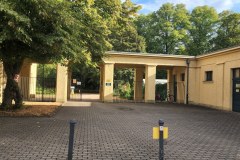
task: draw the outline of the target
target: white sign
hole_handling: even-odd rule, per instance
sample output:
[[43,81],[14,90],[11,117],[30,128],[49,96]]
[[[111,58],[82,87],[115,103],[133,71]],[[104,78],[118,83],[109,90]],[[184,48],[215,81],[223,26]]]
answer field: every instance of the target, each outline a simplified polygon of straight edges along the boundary
[[161,131],[165,130],[163,128],[165,127],[161,126],[160,127],[160,131]]

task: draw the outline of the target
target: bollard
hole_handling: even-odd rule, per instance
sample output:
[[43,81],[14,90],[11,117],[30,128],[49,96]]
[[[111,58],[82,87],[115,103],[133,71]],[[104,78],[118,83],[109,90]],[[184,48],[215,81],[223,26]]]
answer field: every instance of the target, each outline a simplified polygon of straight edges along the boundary
[[70,120],[69,124],[70,122],[70,129],[69,140],[68,155],[68,160],[72,160],[73,150],[74,136],[74,129],[76,122],[77,121],[71,120]]
[[164,148],[163,143],[164,145],[163,138],[163,134],[164,126],[163,128],[164,124],[164,121],[160,119],[159,122],[159,136],[160,134],[159,141],[159,160],[164,160]]

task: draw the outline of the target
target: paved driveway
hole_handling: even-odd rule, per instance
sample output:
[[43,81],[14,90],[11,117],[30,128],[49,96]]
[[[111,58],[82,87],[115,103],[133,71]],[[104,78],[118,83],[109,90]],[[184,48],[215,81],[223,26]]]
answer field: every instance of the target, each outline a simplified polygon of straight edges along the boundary
[[68,121],[71,119],[77,119],[75,138],[74,159],[85,160],[92,160],[96,159],[103,160],[129,160],[158,159],[158,141],[152,139],[152,127],[158,125],[158,120],[161,118],[165,120],[165,124],[169,127],[169,138],[165,150],[165,159],[174,160],[240,160],[240,114],[223,112],[194,106],[188,106],[173,104],[143,104],[127,103],[129,104],[117,103],[113,104],[109,103],[92,103],[75,103],[68,103],[53,118],[14,118],[0,117],[0,160],[8,159],[12,160],[43,159],[66,159],[67,155],[67,150],[69,126]]

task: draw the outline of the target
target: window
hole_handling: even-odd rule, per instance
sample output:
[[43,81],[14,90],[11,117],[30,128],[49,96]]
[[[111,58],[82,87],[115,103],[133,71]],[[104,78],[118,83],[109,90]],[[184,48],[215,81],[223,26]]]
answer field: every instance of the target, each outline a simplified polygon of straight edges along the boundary
[[205,72],[206,78],[205,80],[208,81],[212,81],[213,79],[212,78],[213,72],[211,71],[207,71]]
[[240,78],[240,68],[235,68],[237,69],[233,69],[233,78]]
[[185,74],[183,72],[181,75],[181,81],[185,81]]

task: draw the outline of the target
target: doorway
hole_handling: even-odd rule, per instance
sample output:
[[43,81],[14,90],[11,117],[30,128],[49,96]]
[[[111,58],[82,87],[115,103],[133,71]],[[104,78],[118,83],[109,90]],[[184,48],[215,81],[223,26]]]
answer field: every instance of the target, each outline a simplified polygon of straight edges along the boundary
[[233,69],[233,91],[232,96],[233,94],[233,101],[232,99],[233,105],[233,111],[236,112],[240,112],[240,68],[236,68],[238,69]]

